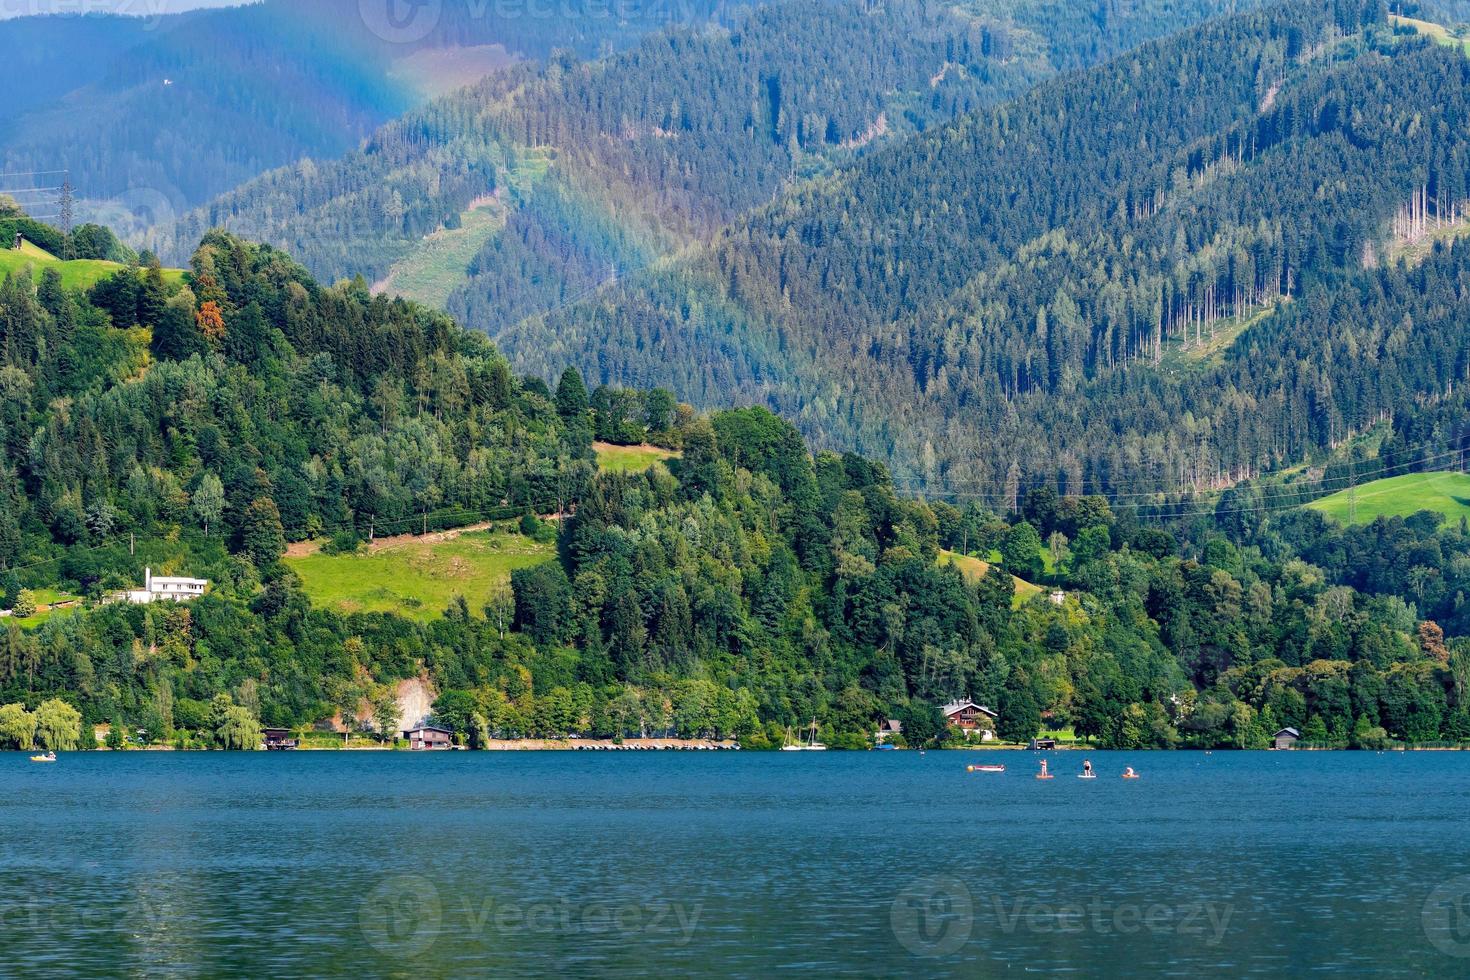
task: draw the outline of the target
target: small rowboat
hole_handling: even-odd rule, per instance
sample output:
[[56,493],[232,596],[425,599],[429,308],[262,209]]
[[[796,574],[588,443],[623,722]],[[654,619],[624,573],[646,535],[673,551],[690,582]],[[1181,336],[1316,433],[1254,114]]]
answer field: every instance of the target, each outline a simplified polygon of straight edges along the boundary
[[54,763],[56,760],[56,756],[54,752],[49,752],[42,755],[35,755],[30,757],[30,762],[45,763],[50,762]]
[[1005,770],[1005,765],[989,764],[984,765],[971,765],[966,767],[966,772],[1003,773]]

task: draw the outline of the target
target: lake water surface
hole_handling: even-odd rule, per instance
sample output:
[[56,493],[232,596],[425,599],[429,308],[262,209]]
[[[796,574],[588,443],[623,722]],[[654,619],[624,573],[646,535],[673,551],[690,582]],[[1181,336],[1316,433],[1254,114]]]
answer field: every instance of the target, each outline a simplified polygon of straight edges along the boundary
[[[311,753],[269,754],[72,753],[51,766],[0,753],[0,973],[7,975],[529,975],[961,975],[1299,975],[1310,970],[1405,976],[1470,976],[1470,753],[1091,753],[1101,778],[1076,780],[1081,753],[1051,753],[1056,780],[1037,781],[1032,753]],[[1005,775],[966,774],[967,763],[1005,761]],[[1117,778],[1127,764],[1143,774],[1136,782]]]

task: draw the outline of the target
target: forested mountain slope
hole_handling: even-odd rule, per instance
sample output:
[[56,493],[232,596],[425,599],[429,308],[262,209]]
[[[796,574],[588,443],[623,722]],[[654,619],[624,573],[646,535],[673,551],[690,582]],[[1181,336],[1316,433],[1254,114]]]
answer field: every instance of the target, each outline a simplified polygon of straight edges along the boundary
[[[1437,395],[1464,366],[1464,343],[1453,313],[1421,291],[1460,276],[1458,251],[1416,268],[1398,263],[1405,246],[1459,226],[1467,193],[1467,59],[1391,26],[1378,4],[1309,1],[1224,20],[1145,47],[1098,69],[1047,83],[1027,97],[893,146],[736,222],[705,250],[545,319],[527,319],[498,339],[520,364],[538,372],[569,358],[600,378],[625,383],[669,383],[698,401],[756,400],[776,407],[822,445],[850,447],[891,459],[909,487],[979,494],[1005,504],[1028,485],[1120,493],[1214,485],[1300,458],[1382,418],[1407,399]],[[1368,315],[1361,296],[1384,296]]]
[[468,83],[519,58],[543,59],[559,48],[594,56],[622,46],[678,17],[698,24],[717,12],[721,4],[700,0],[673,8],[646,4],[613,12],[603,5],[571,2],[529,17],[492,3],[403,6],[411,14],[402,25],[371,15],[394,6],[346,0],[268,0],[259,4],[215,11],[139,16],[49,16],[0,21],[0,50],[7,52],[8,97],[0,103],[0,172],[69,170],[84,215],[122,220],[135,209],[144,222],[162,221],[268,169],[309,156],[333,157],[354,147],[378,126],[435,95]]
[[[626,275],[706,238],[725,224],[803,180],[900,136],[1017,95],[1057,70],[1091,63],[1220,10],[1216,2],[1144,3],[983,0],[938,6],[904,2],[874,6],[827,0],[799,0],[758,9],[726,31],[678,30],[649,38],[628,53],[592,63],[563,59],[545,68],[526,66],[411,114],[375,135],[364,150],[334,162],[270,173],[188,217],[157,243],[161,254],[177,255],[214,224],[279,244],[324,278],[361,273],[373,281],[388,277],[437,229],[476,228],[465,249],[446,255],[447,307],[468,325],[494,334],[526,316],[557,306],[618,275]],[[488,228],[474,223],[476,207],[494,212]]]
[[[1315,742],[1366,747],[1469,737],[1470,532],[1425,514],[1342,530],[1313,513],[1251,512],[1245,496],[1198,521],[1164,524],[1145,512],[1036,488],[1013,514],[925,503],[899,491],[884,467],[852,454],[810,453],[794,427],[759,407],[699,416],[666,393],[586,388],[576,371],[563,372],[554,392],[536,377],[517,378],[490,344],[438,313],[346,284],[324,288],[282,253],[216,232],[201,242],[181,283],[152,268],[127,268],[85,290],[67,291],[53,271],[0,282],[0,579],[8,615],[0,632],[0,748],[29,747],[39,704],[60,699],[76,707],[77,731],[49,747],[75,747],[83,719],[173,744],[254,747],[260,723],[300,728],[337,721],[392,733],[401,720],[392,692],[401,680],[435,691],[434,716],[473,746],[492,737],[667,734],[740,738],[750,748],[780,744],[785,728],[817,721],[825,742],[862,749],[881,718],[902,717],[905,737],[920,743],[943,731],[934,705],[967,695],[999,708],[1004,738],[1025,740],[1048,718],[1111,747],[1263,746],[1279,724],[1297,725]],[[524,515],[521,532],[558,540],[481,610],[459,600],[417,619],[316,607],[282,555],[288,539],[332,535],[350,564],[356,533],[466,524],[489,515]],[[190,604],[98,604],[107,591],[135,584],[144,567],[208,578],[209,593]],[[592,436],[677,445],[681,457],[640,473],[593,473]],[[82,604],[43,619],[26,615],[31,589],[79,595]],[[975,581],[939,560],[941,548],[1000,559]],[[1012,572],[1064,592],[1019,601]],[[525,513],[551,506],[569,512],[554,530]]]

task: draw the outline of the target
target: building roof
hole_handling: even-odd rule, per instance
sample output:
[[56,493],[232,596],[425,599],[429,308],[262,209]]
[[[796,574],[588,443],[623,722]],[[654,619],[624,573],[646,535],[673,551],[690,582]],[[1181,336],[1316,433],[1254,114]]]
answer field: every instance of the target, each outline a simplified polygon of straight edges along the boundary
[[1301,734],[1298,730],[1292,727],[1286,727],[1276,732],[1274,736],[1278,738],[1284,735],[1289,735],[1295,738],[1300,738]]
[[993,718],[997,718],[999,714],[986,706],[981,705],[969,700],[962,700],[949,703],[941,708],[943,715],[947,717],[966,709],[975,709]]
[[880,726],[880,731],[898,733],[902,731],[902,725],[901,721],[894,719],[885,719]]
[[209,584],[207,579],[201,579],[182,577],[171,577],[153,576],[150,583],[153,588],[162,585],[194,586],[202,588]]
[[426,724],[403,730],[405,734],[410,734],[416,732],[434,731],[449,735],[453,735],[453,730],[446,727],[436,725]]

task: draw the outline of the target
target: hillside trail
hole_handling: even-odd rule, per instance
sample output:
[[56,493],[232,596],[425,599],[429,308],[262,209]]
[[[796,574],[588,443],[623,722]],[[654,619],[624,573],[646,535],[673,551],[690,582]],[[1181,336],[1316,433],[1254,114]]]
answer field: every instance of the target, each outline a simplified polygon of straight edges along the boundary
[[[462,534],[488,530],[496,524],[491,521],[484,521],[460,527],[431,532],[427,534],[410,533],[378,536],[368,545],[368,553],[375,553],[414,542],[439,543],[455,539]],[[288,544],[286,551],[287,557],[304,557],[318,553],[321,548],[322,540],[307,540]]]
[[[435,544],[450,541],[464,534],[485,531],[507,522],[503,521],[483,521],[454,528],[444,529],[427,533],[409,533],[377,536],[368,546],[368,553],[372,554],[417,542]],[[286,557],[304,557],[316,554],[320,551],[323,541],[319,539],[288,543],[286,551]],[[541,521],[557,521],[561,519],[561,514],[539,515]]]

